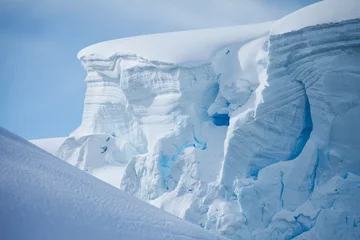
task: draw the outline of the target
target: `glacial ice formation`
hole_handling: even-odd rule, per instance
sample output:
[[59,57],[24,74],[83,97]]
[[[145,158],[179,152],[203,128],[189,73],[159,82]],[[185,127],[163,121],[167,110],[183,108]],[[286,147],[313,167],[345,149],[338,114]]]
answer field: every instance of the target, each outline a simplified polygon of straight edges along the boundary
[[360,2],[356,0],[337,1],[329,0],[309,6],[272,23],[235,27],[143,36],[100,43],[82,50],[78,56],[88,73],[86,78],[87,88],[82,125],[63,143],[58,152],[59,157],[141,199],[204,228],[217,231],[232,239],[360,239],[360,209],[357,204],[360,193],[360,130],[358,126],[360,119]]
[[[255,57],[247,58],[242,62],[243,72],[238,66],[238,49],[246,43],[268,33],[271,23],[265,23],[246,26],[241,26],[204,30],[145,36],[96,44],[81,51],[78,55],[88,73],[85,80],[88,85],[85,98],[82,124],[70,136],[59,149],[57,156],[90,173],[96,172],[101,175],[108,175],[106,171],[118,172],[118,177],[110,177],[113,185],[120,187],[122,173],[126,167],[124,180],[131,186],[131,192],[144,199],[155,199],[170,188],[174,187],[182,174],[181,169],[174,174],[170,174],[170,165],[183,157],[184,152],[197,155],[197,158],[204,158],[200,165],[205,167],[201,174],[209,181],[215,181],[221,164],[222,148],[229,119],[229,112],[246,101],[259,83],[251,77],[256,76]],[[136,164],[137,175],[147,171],[143,179],[132,176],[131,165]],[[245,44],[244,50],[255,54],[257,44]],[[106,49],[115,49],[112,55],[108,54]],[[240,82],[235,78],[245,72]],[[137,54],[142,54],[153,60],[145,59]],[[188,50],[186,55],[182,49],[186,46]],[[99,49],[100,53],[88,53]],[[133,55],[125,52],[130,50],[134,51]],[[173,44],[182,47],[174,49]],[[175,42],[168,39],[177,37]],[[130,44],[134,42],[137,50]],[[106,145],[107,151],[102,153]],[[196,161],[192,158],[191,163]]]

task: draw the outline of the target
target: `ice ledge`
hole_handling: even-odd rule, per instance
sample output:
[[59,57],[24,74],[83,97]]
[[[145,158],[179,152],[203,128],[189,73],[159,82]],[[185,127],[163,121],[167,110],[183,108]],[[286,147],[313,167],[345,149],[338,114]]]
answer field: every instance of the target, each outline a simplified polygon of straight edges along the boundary
[[135,55],[151,61],[156,61],[179,65],[193,63],[203,63],[208,60],[221,48],[234,44],[244,43],[254,39],[268,34],[272,22],[264,22],[266,23],[208,29],[175,32],[138,36],[119,39],[98,43],[82,49],[78,54],[78,59],[91,56],[100,60],[108,59],[115,55]]

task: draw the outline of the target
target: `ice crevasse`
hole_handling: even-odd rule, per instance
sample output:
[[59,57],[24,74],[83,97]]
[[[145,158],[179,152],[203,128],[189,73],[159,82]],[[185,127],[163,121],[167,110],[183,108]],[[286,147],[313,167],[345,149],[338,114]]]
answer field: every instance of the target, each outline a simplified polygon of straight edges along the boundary
[[360,194],[360,76],[360,2],[353,0],[340,1],[328,0],[309,6],[274,22],[242,26],[150,35],[109,41],[93,45],[80,51],[78,56],[87,72],[87,86],[82,123],[64,142],[57,153],[60,158],[139,198],[204,228],[220,232],[230,239],[360,239],[360,209],[358,205]]

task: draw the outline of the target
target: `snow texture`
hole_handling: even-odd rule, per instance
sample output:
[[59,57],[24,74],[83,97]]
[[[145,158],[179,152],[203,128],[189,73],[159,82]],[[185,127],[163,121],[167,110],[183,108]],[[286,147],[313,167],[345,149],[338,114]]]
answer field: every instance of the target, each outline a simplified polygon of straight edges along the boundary
[[253,39],[267,33],[272,22],[258,24],[210,29],[194,30],[190,31],[174,32],[163,34],[155,34],[118,39],[105,42],[98,43],[81,50],[78,54],[78,59],[104,58],[108,59],[116,55],[135,55],[150,61],[154,61],[180,65],[199,65],[207,61],[220,49],[224,47]]
[[62,144],[66,139],[68,137],[60,137],[56,138],[38,139],[32,140],[28,140],[32,143],[37,146],[54,155],[56,155],[57,151]]
[[276,22],[246,26],[152,35],[110,41],[91,46],[81,51],[78,56],[87,71],[87,87],[82,124],[61,146],[57,154],[60,158],[143,200],[204,228],[216,231],[232,239],[360,239],[358,199],[360,195],[360,130],[358,126],[360,119],[360,2],[356,0],[337,1],[327,0],[302,9]]
[[27,239],[31,240],[46,239],[107,239],[160,240],[177,239],[181,240],[218,239],[222,238],[205,231],[199,227],[175,217],[137,199],[71,166],[28,142],[0,127],[0,221],[0,239],[9,240]]

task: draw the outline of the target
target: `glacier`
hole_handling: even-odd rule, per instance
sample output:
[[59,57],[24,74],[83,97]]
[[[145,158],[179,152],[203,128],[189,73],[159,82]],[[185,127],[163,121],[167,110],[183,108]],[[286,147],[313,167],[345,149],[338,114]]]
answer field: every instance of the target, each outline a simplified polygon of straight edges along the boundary
[[360,193],[360,130],[358,126],[360,118],[360,2],[356,0],[337,1],[327,0],[305,7],[277,21],[251,25],[140,36],[99,43],[81,50],[77,55],[87,72],[87,86],[82,123],[62,144],[56,153],[58,157],[83,170],[149,203],[206,229],[219,232],[230,239],[360,239],[360,209],[357,204]]

